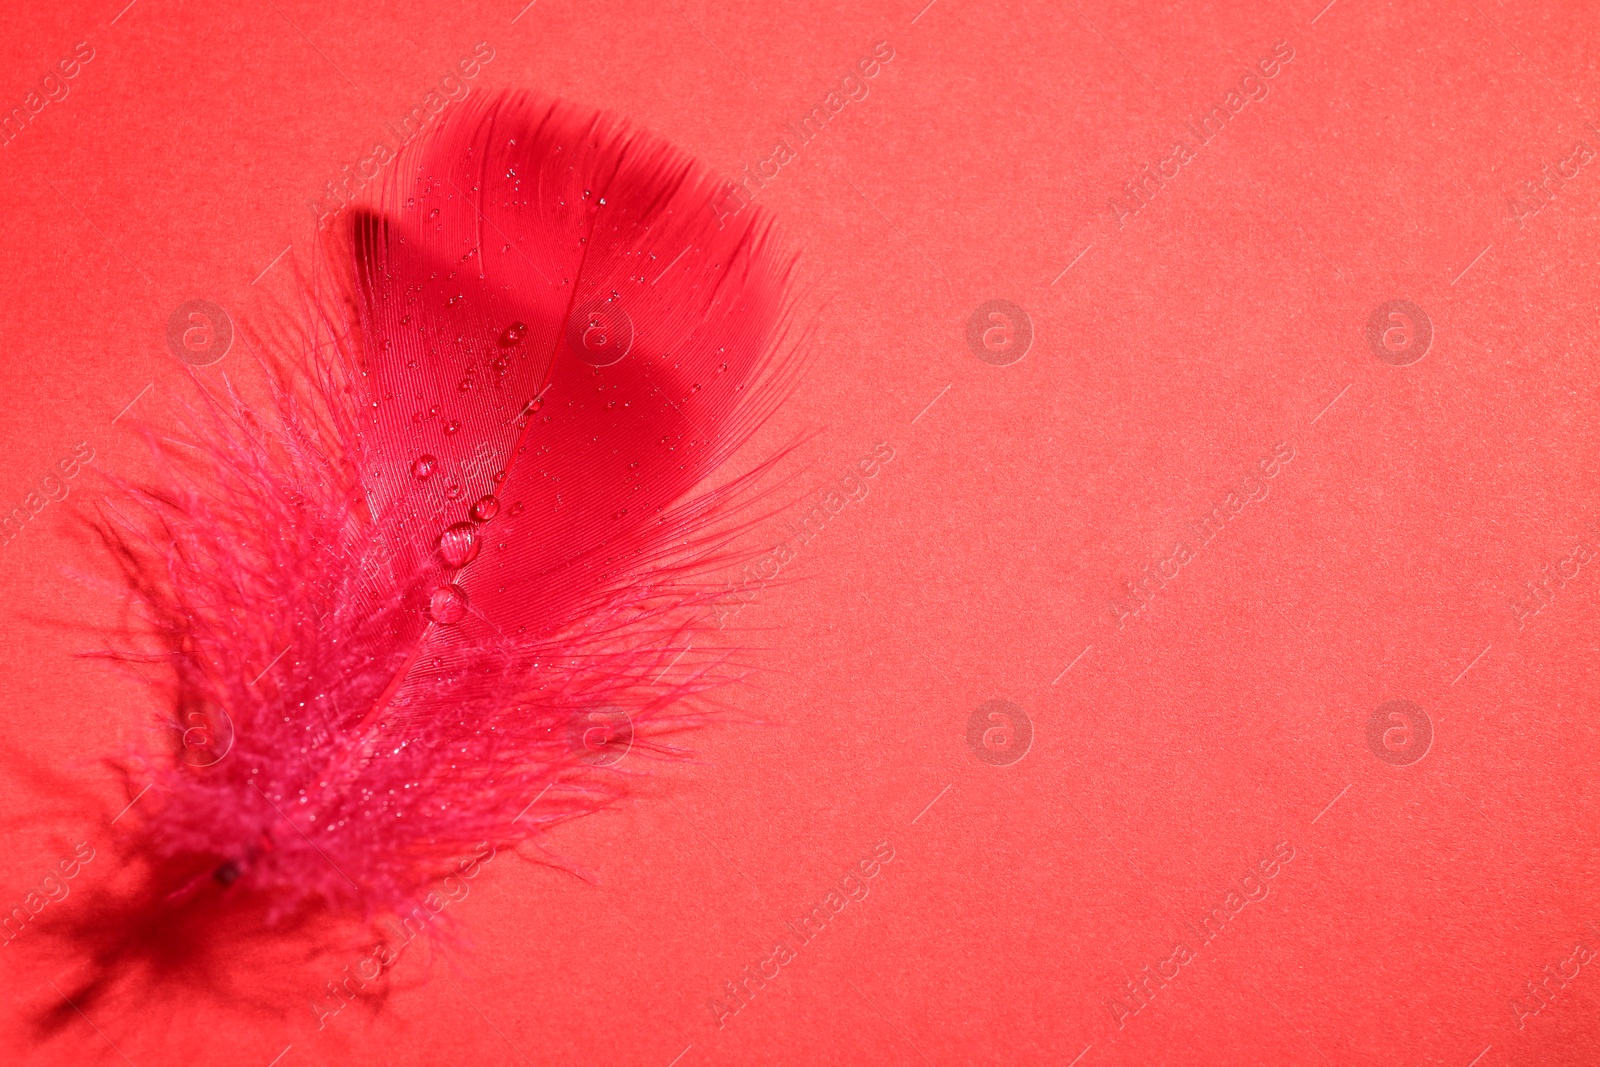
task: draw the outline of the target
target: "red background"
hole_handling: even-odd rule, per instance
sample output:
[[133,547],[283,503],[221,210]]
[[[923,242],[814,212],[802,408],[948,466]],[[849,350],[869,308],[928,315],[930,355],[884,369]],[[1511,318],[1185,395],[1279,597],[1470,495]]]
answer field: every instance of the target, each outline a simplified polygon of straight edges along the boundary
[[[55,996],[30,931],[0,951],[6,1062],[159,1064],[668,1063],[1585,1064],[1600,1061],[1600,968],[1585,967],[1521,1025],[1511,1000],[1582,944],[1596,950],[1595,624],[1600,562],[1586,565],[1521,625],[1509,602],[1581,544],[1596,550],[1595,296],[1600,168],[1585,168],[1521,221],[1508,203],[1583,142],[1600,150],[1599,10],[1574,0],[1202,3],[704,3],[203,4],[19,4],[0,15],[0,102],[12,108],[81,40],[95,56],[0,153],[2,505],[15,507],[79,441],[94,448],[93,470],[137,474],[144,452],[120,412],[162,422],[187,373],[166,346],[166,317],[183,300],[209,298],[249,325],[294,308],[293,264],[312,257],[313,199],[481,40],[495,50],[471,89],[532,87],[628,115],[730,176],[755,163],[880,40],[895,58],[758,196],[804,249],[814,363],[803,388],[754,447],[814,433],[786,464],[808,496],[749,536],[765,549],[877,441],[895,450],[875,480],[710,642],[756,644],[767,682],[736,700],[776,726],[723,728],[701,737],[699,763],[666,769],[640,803],[563,827],[549,844],[600,884],[500,856],[454,909],[475,943],[430,967],[420,951],[319,1032],[309,1002],[354,950],[264,975],[252,998],[163,991],[40,1039],[25,1021]],[[79,839],[98,848],[60,912],[111,880],[121,787],[98,765],[154,709],[148,692],[79,657],[116,609],[62,572],[104,566],[66,520],[102,487],[83,475],[0,550],[6,746],[103,799],[106,817],[61,817],[58,792],[21,775],[0,782],[0,892],[8,909]],[[721,1020],[707,1004],[881,840],[895,857],[745,1008]],[[1122,227],[1108,203],[1281,40],[1294,59]],[[1295,453],[1252,502],[1120,628],[1109,604],[1282,441]],[[968,316],[991,298],[1023,307],[1034,339],[1020,362],[994,367],[967,346]],[[1396,767],[1368,748],[1367,719],[1392,698],[1423,707],[1435,734],[1424,759]],[[1403,298],[1425,310],[1434,338],[1420,362],[1394,367],[1367,346],[1372,309]],[[1012,700],[1032,721],[1032,748],[1008,767],[980,761],[965,739],[974,708]],[[1282,841],[1294,855],[1203,949],[1193,925]],[[1136,1015],[1107,1005],[1181,941],[1199,951]],[[240,343],[205,375],[246,370]]]

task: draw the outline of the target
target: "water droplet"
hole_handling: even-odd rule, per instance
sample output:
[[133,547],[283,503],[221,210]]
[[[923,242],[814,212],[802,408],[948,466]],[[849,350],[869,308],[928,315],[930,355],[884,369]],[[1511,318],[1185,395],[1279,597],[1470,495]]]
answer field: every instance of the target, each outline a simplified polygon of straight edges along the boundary
[[442,625],[449,625],[459,622],[467,614],[468,600],[466,594],[460,587],[454,584],[446,584],[436,588],[430,593],[427,611],[428,615],[433,621]]
[[494,495],[486,494],[478,499],[469,510],[470,517],[476,522],[487,522],[499,513],[500,503]]
[[509,514],[512,516],[520,515],[525,509],[525,504],[518,500],[509,510]]
[[452,419],[444,426],[444,433],[447,435],[452,435],[458,432],[461,428],[461,424],[459,420]]
[[470,563],[477,555],[481,548],[481,541],[474,524],[469,522],[458,522],[445,529],[439,536],[436,547],[440,558],[447,568],[458,569]]
[[627,512],[627,508],[623,508],[614,513],[612,517],[614,520],[618,520],[625,516]]
[[506,471],[502,469],[495,472],[492,476],[492,481],[497,485],[505,481],[507,475]]
[[430,219],[437,218],[440,214],[440,209],[436,207],[430,210],[429,217]]
[[464,392],[470,391],[473,385],[472,379],[469,377],[465,377],[460,382],[458,386],[459,391]]
[[514,320],[502,333],[498,339],[499,346],[503,348],[512,348],[521,342],[525,336],[528,328],[524,322]]
[[426,481],[437,467],[437,459],[431,454],[423,454],[414,461],[411,467],[412,474],[419,481]]
[[445,494],[448,500],[458,500],[464,493],[464,488],[458,484],[451,484],[446,489]]

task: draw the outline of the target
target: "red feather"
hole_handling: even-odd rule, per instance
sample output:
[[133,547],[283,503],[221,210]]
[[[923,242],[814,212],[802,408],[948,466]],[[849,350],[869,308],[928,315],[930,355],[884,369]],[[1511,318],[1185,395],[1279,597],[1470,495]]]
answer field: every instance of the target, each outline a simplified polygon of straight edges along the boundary
[[626,741],[664,751],[663,734],[695,721],[683,699],[714,684],[705,671],[672,666],[734,483],[692,495],[765,418],[792,383],[793,361],[777,361],[791,261],[780,253],[758,211],[719,220],[712,177],[662,141],[571,106],[515,95],[460,106],[395,165],[380,209],[354,214],[339,232],[346,284],[312,293],[313,339],[298,375],[277,375],[270,408],[230,394],[202,402],[191,421],[202,469],[169,457],[162,489],[130,489],[142,514],[119,522],[111,542],[176,673],[172,734],[185,758],[149,757],[139,766],[155,787],[136,809],[138,850],[153,874],[144,899],[97,950],[106,967],[187,923],[182,909],[250,899],[269,926],[327,912],[367,919],[406,909],[482,842],[510,845],[621,796],[627,776],[609,762]]

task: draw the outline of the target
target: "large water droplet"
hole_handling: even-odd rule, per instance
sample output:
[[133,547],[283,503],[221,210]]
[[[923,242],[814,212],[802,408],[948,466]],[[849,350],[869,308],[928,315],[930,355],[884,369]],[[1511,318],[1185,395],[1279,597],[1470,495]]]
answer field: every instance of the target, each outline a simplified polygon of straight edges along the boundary
[[425,481],[432,475],[437,465],[437,459],[431,454],[423,454],[414,461],[411,467],[412,474],[418,481]]
[[481,497],[473,504],[469,510],[470,517],[476,522],[486,522],[493,518],[500,511],[500,503],[494,495],[488,494]]
[[525,336],[528,328],[525,323],[516,320],[504,330],[498,339],[499,346],[503,348],[512,348],[521,342]]
[[440,534],[437,544],[437,550],[440,558],[446,567],[453,569],[459,569],[472,561],[481,549],[481,541],[473,523],[469,522],[459,522],[448,527]]
[[449,625],[459,622],[467,614],[468,600],[466,594],[460,587],[454,584],[446,584],[436,588],[430,593],[427,611],[429,618],[442,625]]

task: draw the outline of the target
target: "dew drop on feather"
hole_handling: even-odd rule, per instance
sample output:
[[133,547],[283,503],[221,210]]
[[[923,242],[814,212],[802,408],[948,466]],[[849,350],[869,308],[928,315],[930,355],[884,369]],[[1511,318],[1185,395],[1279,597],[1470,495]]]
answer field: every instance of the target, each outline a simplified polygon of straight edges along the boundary
[[465,592],[452,583],[435,588],[429,596],[428,615],[433,621],[442,625],[451,625],[460,621],[466,616],[468,603]]
[[414,461],[411,467],[412,474],[418,481],[425,481],[432,475],[437,465],[437,459],[431,454],[423,454]]
[[437,550],[440,558],[446,567],[458,569],[471,562],[479,554],[481,542],[473,522],[458,522],[445,529],[440,535],[437,542]]
[[452,435],[458,432],[461,428],[461,424],[459,420],[451,419],[444,428],[445,435]]
[[494,495],[488,494],[479,498],[469,509],[470,516],[476,522],[487,522],[499,513],[500,503]]
[[528,328],[524,322],[514,320],[501,334],[498,339],[499,346],[503,348],[512,348],[521,342],[525,336]]

